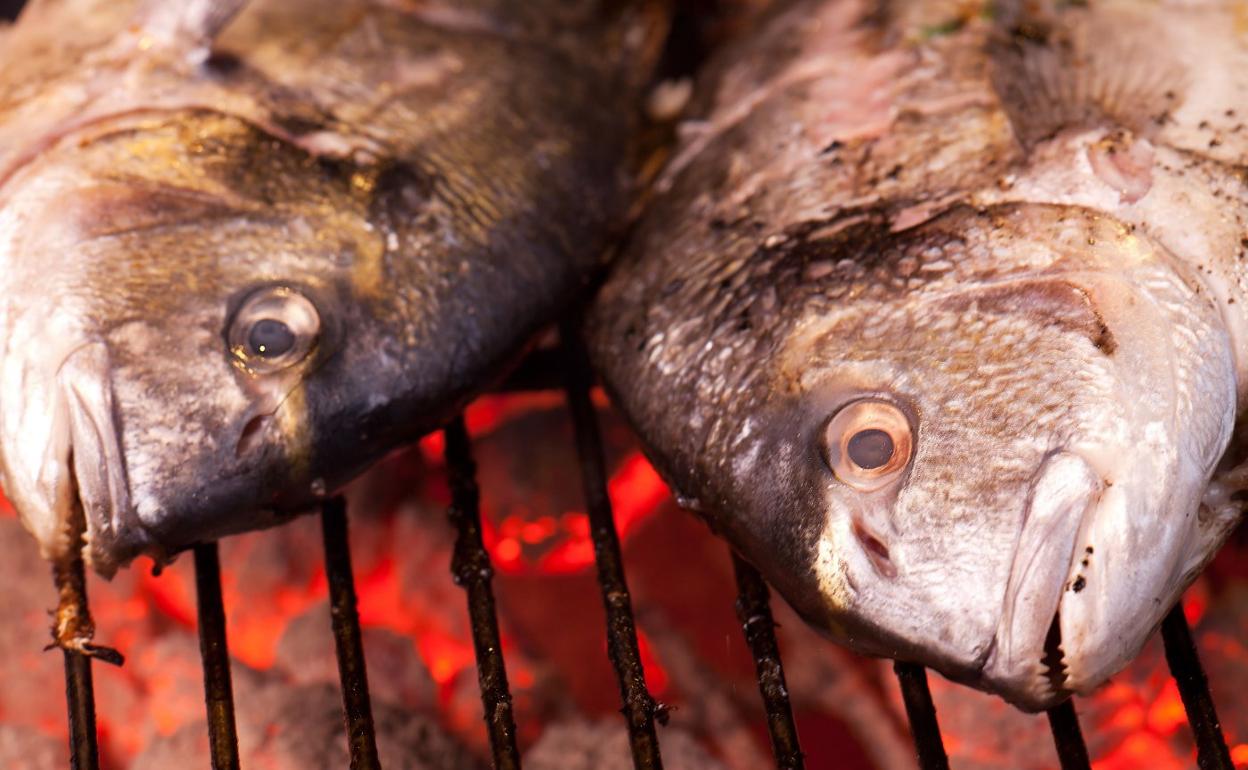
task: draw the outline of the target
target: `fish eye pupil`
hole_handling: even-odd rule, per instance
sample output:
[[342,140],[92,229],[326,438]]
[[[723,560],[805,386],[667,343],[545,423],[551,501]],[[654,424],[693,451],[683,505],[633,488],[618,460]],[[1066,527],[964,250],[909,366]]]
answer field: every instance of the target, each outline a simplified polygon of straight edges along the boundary
[[250,354],[268,359],[284,355],[294,347],[296,340],[295,335],[288,325],[281,321],[269,318],[265,318],[258,321],[252,326],[247,339]]
[[849,440],[846,447],[846,452],[850,460],[858,467],[865,470],[872,470],[885,466],[892,459],[895,449],[893,440],[887,432],[877,429],[867,429],[855,433]]

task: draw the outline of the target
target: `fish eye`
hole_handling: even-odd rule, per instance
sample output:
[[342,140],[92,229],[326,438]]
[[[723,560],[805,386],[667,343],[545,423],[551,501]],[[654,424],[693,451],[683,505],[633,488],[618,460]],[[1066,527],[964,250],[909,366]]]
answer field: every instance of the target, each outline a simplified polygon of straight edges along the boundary
[[824,454],[827,464],[839,480],[860,491],[872,491],[880,488],[896,478],[909,464],[913,448],[912,430],[909,419],[896,405],[876,399],[866,399],[851,403],[842,408],[828,421],[824,433]]
[[245,300],[232,319],[227,336],[229,348],[235,363],[246,371],[257,374],[267,374],[285,369],[307,358],[314,347],[320,330],[320,318],[315,306],[306,297],[290,287],[277,286],[260,289]]
[[294,347],[296,339],[294,334],[286,324],[279,320],[270,318],[259,319],[252,327],[247,337],[247,353],[252,356],[256,356],[270,359],[279,357],[290,351]]

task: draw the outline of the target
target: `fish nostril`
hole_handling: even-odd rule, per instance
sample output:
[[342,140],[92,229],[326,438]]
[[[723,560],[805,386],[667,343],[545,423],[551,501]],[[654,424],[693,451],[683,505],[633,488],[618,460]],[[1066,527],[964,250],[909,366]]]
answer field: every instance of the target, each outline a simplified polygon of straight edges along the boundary
[[254,447],[260,443],[260,439],[269,417],[268,415],[258,415],[253,417],[247,422],[242,431],[236,447],[236,456],[240,457],[251,452]]
[[863,526],[860,521],[854,520],[853,525],[853,531],[877,570],[884,576],[889,578],[896,577],[897,570],[891,559],[889,550],[886,544]]

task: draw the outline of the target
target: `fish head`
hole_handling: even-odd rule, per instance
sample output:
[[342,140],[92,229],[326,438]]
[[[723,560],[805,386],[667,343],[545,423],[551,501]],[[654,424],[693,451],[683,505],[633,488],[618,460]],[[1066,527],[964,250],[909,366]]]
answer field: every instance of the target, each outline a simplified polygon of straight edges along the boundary
[[808,620],[864,652],[929,664],[952,678],[994,691],[1025,709],[1041,709],[1098,685],[1131,660],[1229,528],[1198,504],[1230,437],[1236,402],[1233,357],[1216,309],[1159,245],[1119,223],[1080,209],[1017,205],[987,212],[958,209],[899,233],[853,228],[823,241],[797,241],[783,259],[805,270],[797,316],[777,354],[772,398],[751,418],[758,447],[739,481],[743,521],[731,526],[739,543]]
[[[310,505],[412,432],[428,430],[427,419],[476,374],[439,347],[439,339],[471,346],[473,330],[440,328],[438,318],[468,318],[450,308],[448,271],[436,258],[447,250],[441,223],[416,201],[425,191],[413,170],[364,168],[317,159],[236,119],[193,113],[102,136],[48,155],[8,185],[0,230],[15,269],[4,281],[0,449],[6,492],[50,559],[64,557],[77,539],[70,525],[80,504],[85,513],[88,563],[106,574],[144,551],[159,558],[198,542],[275,523]],[[427,239],[428,259],[397,259],[395,252],[418,253]]]

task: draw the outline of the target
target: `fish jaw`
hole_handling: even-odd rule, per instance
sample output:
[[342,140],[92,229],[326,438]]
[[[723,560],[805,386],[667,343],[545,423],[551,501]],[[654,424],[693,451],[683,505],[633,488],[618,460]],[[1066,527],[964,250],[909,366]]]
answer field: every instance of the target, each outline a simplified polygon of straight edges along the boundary
[[1075,453],[1059,452],[1047,460],[1038,474],[1029,496],[1023,528],[1019,538],[994,645],[981,674],[985,685],[1027,710],[1041,710],[1066,697],[1067,674],[1060,641],[1050,633],[1060,608],[1081,526],[1101,495],[1104,484],[1089,464]]
[[1106,490],[1096,508],[1088,517],[1079,536],[1061,604],[1060,628],[1065,654],[1068,691],[1086,695],[1126,666],[1138,653],[1239,520],[1239,510],[1212,510],[1200,497],[1208,482],[1204,473],[1171,470],[1168,490],[1140,478],[1162,476],[1157,468],[1146,463],[1122,483]]
[[[116,423],[107,347],[100,341],[79,344],[49,373],[21,361],[5,363],[4,379],[17,378],[25,387],[15,391],[26,397],[16,404],[7,404],[0,425],[0,459],[3,463],[5,486],[26,528],[34,534],[45,558],[59,561],[72,557],[79,546],[78,535],[84,532],[88,542],[87,555],[109,552],[108,544],[133,516],[123,455]],[[106,558],[93,560],[93,566],[104,575],[112,575],[118,564]]]
[[[88,554],[106,553],[111,549],[99,547],[116,537],[117,532],[132,527],[133,514],[125,463],[118,429],[111,385],[108,349],[102,342],[93,342],[75,351],[62,367],[58,378],[67,404],[70,427],[70,448],[77,498],[84,511]],[[107,559],[90,559],[96,570],[110,576],[118,565]]]
[[1048,709],[1073,694],[1087,695],[1131,662],[1238,519],[1201,506],[1199,492],[1208,481],[1199,463],[1183,463],[1177,453],[1160,450],[1135,456],[1124,448],[1114,450],[1081,448],[1080,453],[1060,452],[1046,463],[1033,487],[995,642],[978,686],[996,692],[1025,711]]

